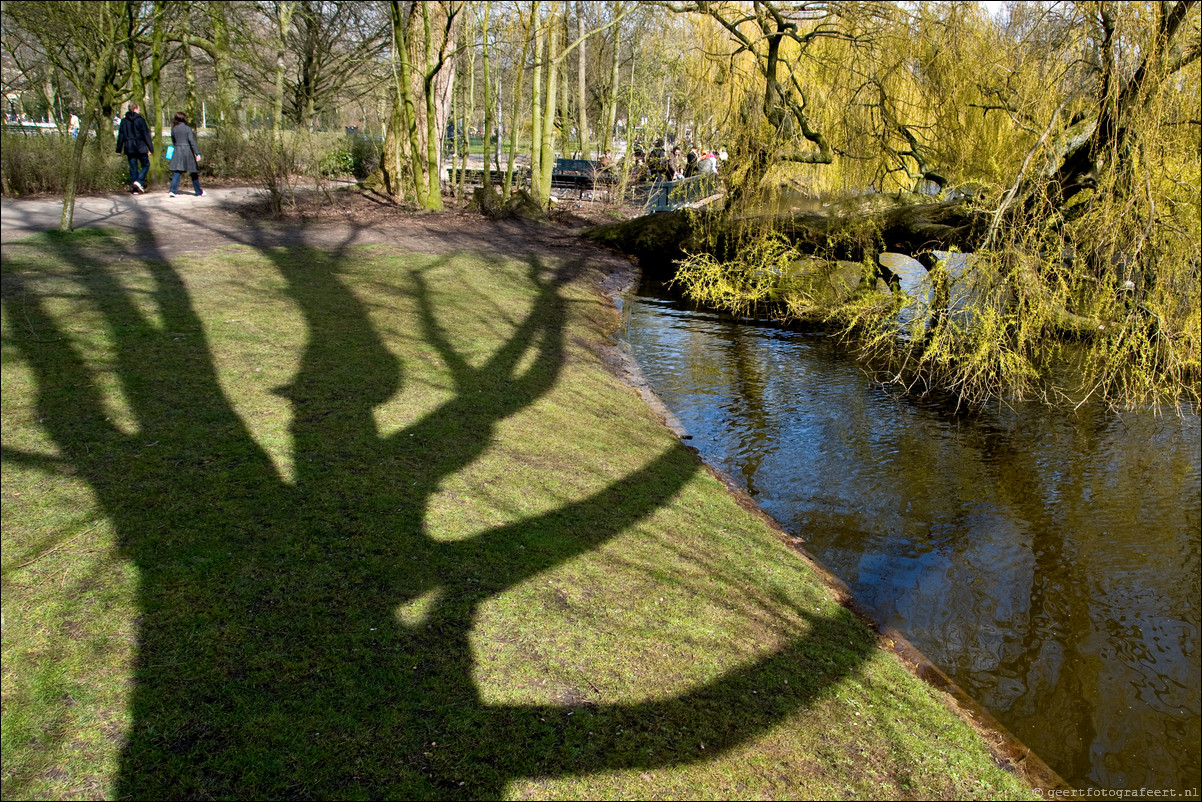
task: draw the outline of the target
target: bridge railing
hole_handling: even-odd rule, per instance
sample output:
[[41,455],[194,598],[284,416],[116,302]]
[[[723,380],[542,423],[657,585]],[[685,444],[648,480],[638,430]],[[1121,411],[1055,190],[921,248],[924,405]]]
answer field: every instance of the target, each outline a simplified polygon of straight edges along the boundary
[[702,173],[688,178],[675,181],[656,182],[652,187],[649,194],[646,207],[647,213],[673,211],[687,207],[701,205],[721,192],[721,185],[715,173]]

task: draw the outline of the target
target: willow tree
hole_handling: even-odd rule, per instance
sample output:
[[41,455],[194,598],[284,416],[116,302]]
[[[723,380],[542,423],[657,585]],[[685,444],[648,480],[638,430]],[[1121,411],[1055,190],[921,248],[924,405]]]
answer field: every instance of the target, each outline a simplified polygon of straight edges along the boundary
[[[748,78],[730,99],[738,132],[725,213],[667,216],[633,225],[617,237],[631,244],[655,239],[637,227],[660,227],[660,240],[683,240],[690,254],[679,277],[701,300],[737,308],[836,322],[902,381],[952,390],[968,401],[1035,395],[1054,400],[1100,397],[1117,404],[1185,400],[1199,403],[1202,344],[1199,321],[1202,160],[1200,153],[1199,5],[1195,2],[1017,4],[1000,20],[966,4],[787,3],[758,0],[750,5],[712,2],[665,4],[711,20],[728,34],[730,71]],[[825,193],[826,211],[778,214],[767,192],[797,176]],[[902,277],[877,259],[886,249],[918,258],[928,270],[918,290],[899,291]],[[954,249],[976,254],[962,276],[943,256]],[[898,337],[898,308],[916,307],[905,336]],[[858,275],[837,267],[837,258],[862,262]],[[878,292],[878,278],[899,281],[895,291]],[[836,273],[851,292],[829,292]],[[839,199],[837,188],[857,197]]]
[[1048,57],[1053,64],[1070,65],[1055,93],[1035,89],[1020,97],[998,88],[999,114],[1015,120],[1014,108],[1039,109],[1043,127],[993,207],[983,249],[994,252],[1011,294],[1027,301],[1011,328],[1029,330],[1028,343],[1053,335],[1061,316],[1038,328],[1029,326],[1030,311],[1051,306],[1088,321],[1087,348],[1080,393],[1128,402],[1188,399],[1197,405],[1202,361],[1202,333],[1199,322],[1202,161],[1200,146],[1200,9],[1196,0],[1150,3],[1084,2],[1037,20],[1022,19],[1032,10],[1016,6],[1012,24],[1037,31],[1053,26]]

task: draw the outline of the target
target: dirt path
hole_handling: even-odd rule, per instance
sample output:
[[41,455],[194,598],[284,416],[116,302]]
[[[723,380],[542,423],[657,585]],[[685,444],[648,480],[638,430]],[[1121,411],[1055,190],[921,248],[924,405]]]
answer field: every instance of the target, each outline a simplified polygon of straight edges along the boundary
[[[143,195],[125,193],[77,198],[74,217],[75,228],[107,228],[130,233],[149,233],[157,254],[197,253],[247,241],[250,233],[257,245],[311,244],[318,247],[335,245],[386,244],[414,252],[443,253],[459,250],[510,253],[551,252],[588,247],[565,226],[535,226],[516,221],[491,221],[474,212],[458,211],[424,213],[396,205],[386,198],[353,192],[337,192],[335,206],[304,205],[279,221],[264,213],[264,191],[245,187],[206,189],[201,198],[185,193],[173,198],[161,190]],[[61,197],[0,199],[0,243],[6,243],[40,232],[58,229],[62,211]],[[597,257],[614,261],[613,254],[596,248]]]
[[[187,223],[201,219],[209,227],[234,223],[228,209],[253,199],[258,190],[246,188],[219,188],[209,190],[201,197],[184,194],[173,198],[161,191],[143,195],[125,193],[95,196],[80,196],[76,201],[74,223],[76,228],[106,227],[126,231],[152,230],[157,234],[190,227]],[[59,226],[63,202],[57,197],[0,199],[2,218],[0,225],[0,241],[5,243],[39,232],[53,230]]]

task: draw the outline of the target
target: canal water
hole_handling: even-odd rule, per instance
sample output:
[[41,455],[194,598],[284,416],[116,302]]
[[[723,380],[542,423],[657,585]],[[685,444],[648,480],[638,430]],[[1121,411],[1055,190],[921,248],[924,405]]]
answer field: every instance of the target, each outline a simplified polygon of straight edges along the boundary
[[879,622],[899,630],[1076,788],[1196,790],[1199,780],[1200,724],[1200,533],[1202,526],[1199,417],[1191,412],[1055,412],[1034,404],[966,413],[941,403],[917,400],[874,383],[829,337],[733,320],[723,315],[688,309],[648,283],[624,304],[624,338],[652,387],[681,422],[704,457],[734,477],[788,531],[805,539],[807,550],[847,583]]

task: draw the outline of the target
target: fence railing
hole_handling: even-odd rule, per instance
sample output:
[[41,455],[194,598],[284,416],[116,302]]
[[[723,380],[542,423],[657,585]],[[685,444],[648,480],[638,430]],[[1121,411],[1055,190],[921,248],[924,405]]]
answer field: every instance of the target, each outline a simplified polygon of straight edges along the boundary
[[646,209],[648,213],[672,211],[704,203],[721,192],[721,185],[715,173],[702,173],[697,175],[675,181],[656,182],[652,187],[649,194]]

